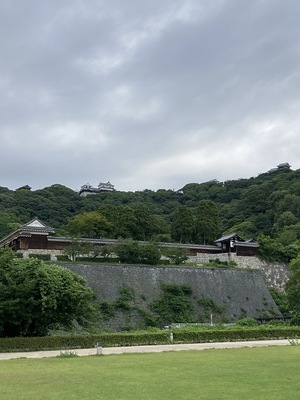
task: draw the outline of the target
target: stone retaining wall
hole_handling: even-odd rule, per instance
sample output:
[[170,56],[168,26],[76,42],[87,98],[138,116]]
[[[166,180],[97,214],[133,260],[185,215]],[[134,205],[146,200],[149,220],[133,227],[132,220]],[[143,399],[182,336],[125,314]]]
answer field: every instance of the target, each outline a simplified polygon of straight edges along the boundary
[[268,262],[261,260],[257,257],[238,256],[233,253],[229,256],[227,253],[217,254],[204,254],[198,253],[197,256],[189,257],[189,261],[194,262],[200,265],[203,263],[206,263],[213,259],[218,259],[221,261],[236,261],[238,268],[249,269],[257,269],[261,271],[263,275],[265,281],[268,287],[275,287],[281,290],[283,290],[288,279],[289,279],[290,273],[289,269],[287,264],[275,262]]
[[[283,290],[290,275],[288,265],[283,263],[269,262],[263,261],[256,257],[238,256],[233,253],[229,256],[227,253],[215,254],[210,254],[198,253],[197,256],[190,256],[188,261],[197,263],[199,265],[207,263],[212,259],[218,259],[223,262],[232,260],[236,262],[239,268],[248,269],[257,269],[262,272],[265,282],[268,287],[275,287],[281,290]],[[24,250],[19,252],[23,254],[23,258],[28,258],[30,254],[50,254],[51,261],[57,261],[57,256],[64,254],[62,250],[40,250],[35,249],[31,250]]]
[[[122,288],[127,288],[133,295],[131,302],[132,309],[107,321],[103,321],[103,326],[118,330],[126,325],[143,327],[143,322],[136,310],[150,311],[149,306],[162,295],[161,283],[166,283],[172,285],[189,287],[192,292],[190,299],[194,307],[196,320],[203,311],[200,300],[212,300],[214,304],[225,308],[221,315],[227,318],[228,322],[233,322],[243,317],[264,318],[281,315],[265,284],[262,274],[259,270],[212,268],[193,268],[176,266],[164,267],[159,267],[135,265],[116,265],[73,263],[64,263],[63,266],[79,274],[85,278],[89,286],[94,289],[100,302],[110,303],[116,301]],[[217,314],[212,318],[218,318]]]

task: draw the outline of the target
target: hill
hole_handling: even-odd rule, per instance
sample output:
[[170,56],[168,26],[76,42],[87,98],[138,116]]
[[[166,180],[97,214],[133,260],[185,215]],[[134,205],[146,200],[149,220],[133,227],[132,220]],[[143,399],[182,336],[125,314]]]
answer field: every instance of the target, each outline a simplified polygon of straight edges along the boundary
[[[189,183],[178,191],[162,189],[155,191],[147,190],[135,192],[104,192],[97,195],[82,197],[71,189],[59,184],[34,191],[25,188],[13,191],[0,186],[0,237],[3,237],[19,225],[37,217],[48,225],[56,229],[57,234],[66,234],[70,227],[69,221],[78,215],[77,222],[82,222],[88,213],[95,212],[101,215],[101,222],[104,227],[103,235],[114,238],[123,237],[131,237],[143,240],[179,240],[177,236],[179,227],[182,231],[185,224],[184,233],[180,240],[200,243],[203,238],[197,230],[195,234],[195,224],[204,226],[209,215],[208,229],[213,230],[213,235],[209,238],[208,243],[221,234],[235,231],[244,238],[259,238],[262,250],[273,246],[278,250],[281,245],[281,253],[289,249],[285,262],[299,249],[300,233],[300,170],[280,169],[249,178],[220,182],[215,180],[203,183]],[[214,206],[218,215],[213,221]],[[85,232],[79,232],[83,237]],[[202,203],[202,210],[198,207]]]

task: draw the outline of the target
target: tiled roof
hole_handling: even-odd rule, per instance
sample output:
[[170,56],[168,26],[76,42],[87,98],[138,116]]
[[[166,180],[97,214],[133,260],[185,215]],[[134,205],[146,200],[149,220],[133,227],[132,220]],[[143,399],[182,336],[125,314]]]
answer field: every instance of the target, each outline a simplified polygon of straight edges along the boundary
[[36,217],[33,219],[25,224],[20,226],[18,229],[18,231],[24,230],[28,231],[29,230],[37,231],[50,232],[54,233],[55,232],[54,228],[48,226],[43,223]]
[[222,242],[230,239],[236,236],[242,240],[243,240],[240,236],[235,233],[232,233],[225,235],[218,239],[213,242],[217,243]]

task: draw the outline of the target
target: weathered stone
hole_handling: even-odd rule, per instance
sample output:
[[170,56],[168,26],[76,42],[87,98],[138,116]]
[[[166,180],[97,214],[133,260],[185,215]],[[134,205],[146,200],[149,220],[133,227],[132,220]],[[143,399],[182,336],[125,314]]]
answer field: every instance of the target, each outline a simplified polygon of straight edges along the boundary
[[[272,315],[281,315],[271,296],[265,283],[261,271],[257,270],[240,269],[202,268],[134,266],[130,265],[74,264],[69,263],[64,266],[81,275],[87,280],[88,285],[94,289],[100,301],[114,302],[120,294],[120,288],[125,287],[131,289],[134,294],[133,304],[138,307],[147,310],[150,303],[161,296],[161,282],[177,285],[186,285],[192,289],[192,301],[198,316],[202,310],[198,303],[199,299],[212,299],[215,304],[224,306],[224,316],[231,321],[235,321],[242,317],[263,318]],[[113,324],[113,328],[119,328],[118,324],[127,323],[137,327],[141,321],[135,311],[127,319],[119,320]],[[111,322],[107,325],[112,327]]]
[[193,257],[189,257],[189,261],[201,264],[202,263],[207,263],[211,259],[218,259],[221,261],[229,261],[231,260],[237,263],[238,268],[249,269],[257,269],[261,271],[263,275],[265,282],[268,287],[274,287],[283,290],[288,279],[289,279],[290,273],[289,269],[287,264],[276,262],[267,262],[262,260],[257,257],[236,256],[233,252],[230,256],[224,253],[219,255],[209,254],[202,254],[198,253],[198,255]]

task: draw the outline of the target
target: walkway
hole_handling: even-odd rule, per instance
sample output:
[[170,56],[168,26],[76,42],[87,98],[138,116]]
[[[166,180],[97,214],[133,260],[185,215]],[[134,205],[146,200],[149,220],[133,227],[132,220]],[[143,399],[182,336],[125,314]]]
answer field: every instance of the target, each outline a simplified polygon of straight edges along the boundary
[[205,343],[183,344],[157,345],[150,345],[138,346],[97,348],[67,350],[59,351],[61,350],[47,351],[27,352],[5,353],[0,353],[0,360],[5,360],[23,358],[35,358],[56,357],[63,353],[74,352],[77,356],[101,355],[99,354],[105,355],[129,353],[146,353],[155,352],[178,351],[197,350],[218,349],[233,348],[256,347],[281,346],[289,345],[290,344],[289,340],[263,340],[261,341],[250,341],[228,342]]

